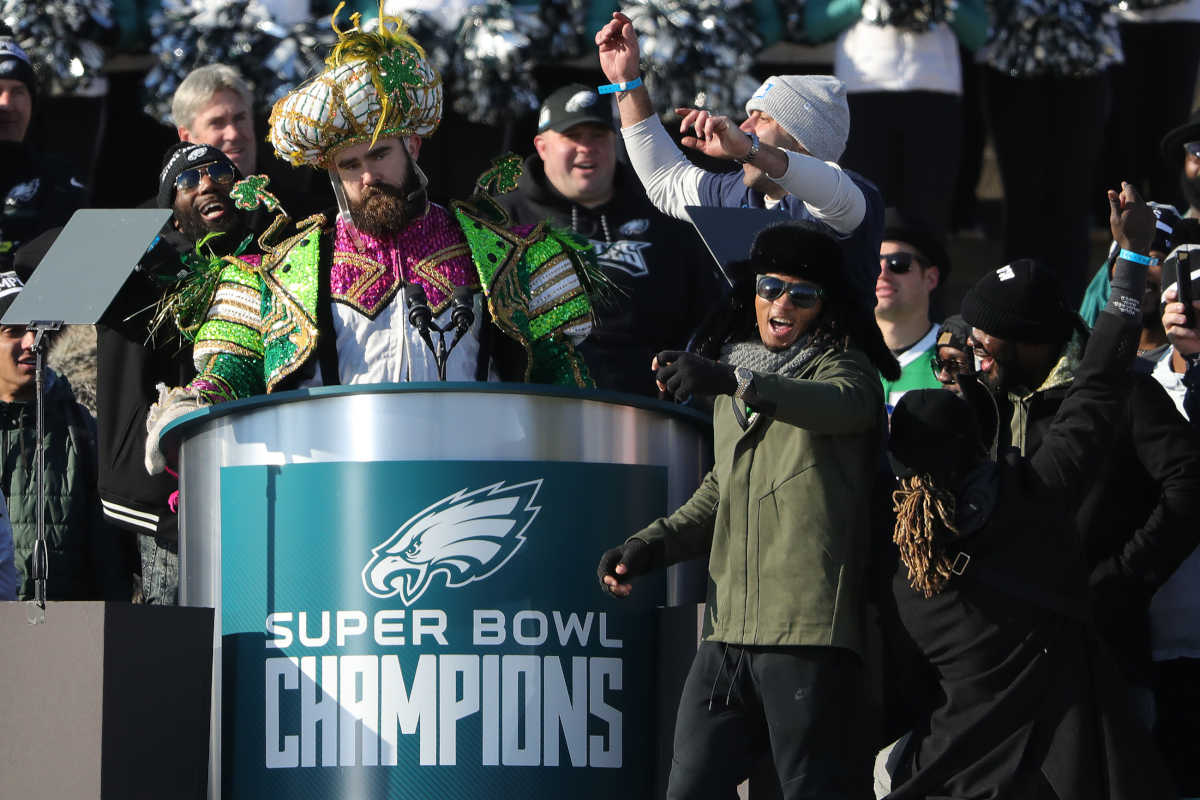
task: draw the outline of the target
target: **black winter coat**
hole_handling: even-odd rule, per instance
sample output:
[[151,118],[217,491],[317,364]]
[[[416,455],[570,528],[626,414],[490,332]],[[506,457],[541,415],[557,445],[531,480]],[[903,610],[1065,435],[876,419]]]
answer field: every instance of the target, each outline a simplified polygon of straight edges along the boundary
[[682,349],[712,304],[721,297],[713,261],[692,226],[661,214],[652,206],[632,169],[618,161],[613,199],[601,206],[588,209],[567,199],[548,182],[541,158],[534,154],[525,160],[525,170],[516,190],[496,198],[518,224],[532,224],[545,220],[583,236],[593,242],[600,267],[616,288],[611,297],[593,298],[597,324],[578,350],[586,361],[597,388],[658,396],[650,366],[653,355],[663,349]]
[[[64,225],[75,211],[87,204],[87,191],[65,161],[41,153],[31,145],[8,142],[0,145],[0,271],[13,270],[15,250],[48,229]],[[29,274],[22,274],[22,279],[27,280]]]
[[[1111,448],[1096,453],[1087,473],[1088,484],[1075,503],[1075,526],[1079,533],[1089,574],[1096,620],[1128,679],[1145,684],[1150,665],[1147,611],[1150,598],[1200,543],[1200,433],[1181,417],[1166,391],[1149,375],[1130,372],[1127,378],[1129,386],[1115,420]],[[1049,429],[1072,386],[1073,365],[1064,357],[1062,380],[1026,398],[1005,403],[1002,410],[1010,420],[1020,402],[1025,409],[1024,441],[1010,442],[1029,458],[1035,456],[1044,444]],[[1013,435],[1010,423],[1001,421],[1001,446],[1007,444],[1003,437]]]
[[[979,529],[954,541],[949,553],[962,550],[962,574],[952,577],[944,591],[928,599],[911,587],[902,563],[893,577],[893,625],[901,679],[926,710],[918,718],[888,800],[924,798],[1015,800],[1058,796],[1059,800],[1159,800],[1174,796],[1150,740],[1129,713],[1126,689],[1088,617],[1086,567],[1068,510],[1089,488],[1090,467],[1108,446],[1125,404],[1123,364],[1111,354],[1121,324],[1102,313],[1085,359],[1032,457],[1023,458],[1011,449],[994,469],[995,500],[992,513]],[[1112,486],[1118,500],[1130,498],[1132,486]]]
[[[97,405],[100,470],[99,489],[106,517],[110,522],[135,533],[173,538],[177,536],[177,518],[168,505],[169,496],[179,487],[176,478],[167,473],[148,475],[144,463],[147,415],[151,404],[157,400],[156,384],[161,382],[170,387],[187,385],[196,374],[191,362],[191,344],[182,341],[170,322],[152,340],[148,331],[167,286],[145,271],[132,273],[97,326]],[[189,245],[181,236],[169,235],[161,249],[153,250],[144,265],[168,275],[179,267],[173,253]]]

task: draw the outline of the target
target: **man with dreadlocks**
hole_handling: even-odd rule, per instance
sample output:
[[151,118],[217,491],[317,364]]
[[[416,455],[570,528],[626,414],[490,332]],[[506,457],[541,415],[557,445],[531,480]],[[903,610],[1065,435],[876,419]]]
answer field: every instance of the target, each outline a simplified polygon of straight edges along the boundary
[[[589,372],[574,347],[591,329],[591,306],[580,279],[589,265],[586,242],[542,224],[515,226],[488,193],[513,189],[521,172],[516,156],[500,158],[480,180],[471,203],[456,202],[450,210],[427,201],[427,178],[416,163],[423,138],[434,134],[442,114],[442,80],[424,53],[397,18],[382,16],[375,31],[365,32],[356,13],[326,60],[327,69],[280,100],[270,114],[268,139],[281,159],[328,170],[340,210],[332,227],[320,215],[300,222],[290,235],[281,233],[282,222],[258,239],[264,254],[231,258],[210,291],[192,293],[195,301],[211,301],[195,339],[194,359],[199,375],[188,387],[165,396],[149,424],[155,429],[194,405],[307,386],[423,380],[508,380],[591,386]],[[456,327],[461,340],[444,361],[434,356],[429,331],[406,311],[406,302],[426,312],[442,328]],[[231,190],[242,208],[277,204],[261,176],[249,176]],[[157,438],[152,431],[148,467],[157,465]],[[473,307],[472,324],[451,305]]]
[[620,598],[631,593],[630,578],[661,567],[707,554],[710,579],[704,637],[687,678],[677,714],[674,755],[667,794],[668,799],[729,798],[760,756],[771,754],[785,797],[870,797],[869,773],[853,711],[861,692],[869,488],[879,460],[886,419],[879,373],[898,377],[899,367],[845,272],[841,248],[819,225],[796,221],[769,226],[758,234],[732,291],[729,335],[713,335],[715,361],[700,354],[665,351],[656,356],[658,386],[675,397],[714,396],[714,466],[690,500],[670,516],[656,521],[604,555],[597,570],[603,589]]
[[1109,192],[1112,231],[1124,254],[1115,264],[1110,300],[1100,315],[1075,379],[1038,451],[1026,459],[1013,449],[994,462],[987,452],[1000,420],[993,402],[980,384],[963,380],[965,401],[949,391],[921,390],[904,395],[891,419],[890,457],[902,487],[895,493],[897,520],[894,535],[901,559],[892,582],[894,624],[888,627],[903,657],[898,668],[907,695],[921,703],[911,732],[891,754],[892,800],[939,797],[1038,800],[1158,799],[1172,796],[1167,777],[1144,731],[1135,722],[1117,671],[1097,633],[1088,611],[1087,574],[1070,510],[1087,488],[1090,469],[1111,441],[1136,345],[1146,269],[1140,262],[1154,235],[1154,216],[1128,183],[1121,195]]

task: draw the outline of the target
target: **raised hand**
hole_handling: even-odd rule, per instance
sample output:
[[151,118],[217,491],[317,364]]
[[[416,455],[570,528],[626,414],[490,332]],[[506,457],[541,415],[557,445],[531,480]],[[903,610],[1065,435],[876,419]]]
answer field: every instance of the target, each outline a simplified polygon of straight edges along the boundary
[[613,18],[595,35],[595,42],[598,48],[601,67],[608,80],[614,84],[632,80],[640,75],[640,53],[638,40],[631,21],[622,12],[613,12]]
[[675,112],[681,116],[680,133],[686,134],[689,128],[693,129],[694,135],[683,135],[680,143],[686,147],[695,149],[711,157],[731,159],[746,157],[752,143],[751,138],[734,124],[728,116],[712,115],[706,110],[691,108],[677,108]]
[[1121,248],[1144,255],[1148,253],[1154,237],[1156,218],[1153,212],[1143,200],[1134,186],[1127,182],[1122,182],[1122,189],[1120,193],[1113,190],[1107,192],[1110,208],[1110,228],[1113,238]]

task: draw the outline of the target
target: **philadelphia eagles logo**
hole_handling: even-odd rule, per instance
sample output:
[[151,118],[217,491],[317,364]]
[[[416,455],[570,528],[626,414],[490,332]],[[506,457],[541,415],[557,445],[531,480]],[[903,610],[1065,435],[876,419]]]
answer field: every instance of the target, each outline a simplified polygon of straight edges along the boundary
[[373,556],[362,571],[363,586],[371,595],[381,598],[398,596],[406,606],[411,606],[429,587],[437,574],[444,574],[446,588],[455,588],[486,578],[498,571],[524,544],[526,530],[541,509],[533,504],[543,479],[512,485],[500,482],[475,490],[462,489],[424,509],[406,522],[387,540],[372,550]]

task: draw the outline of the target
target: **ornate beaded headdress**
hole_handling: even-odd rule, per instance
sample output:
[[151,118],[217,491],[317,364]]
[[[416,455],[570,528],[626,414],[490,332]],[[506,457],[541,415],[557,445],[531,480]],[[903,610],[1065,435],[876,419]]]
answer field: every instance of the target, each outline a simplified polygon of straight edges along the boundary
[[351,15],[352,28],[346,31],[338,30],[335,20],[344,3],[334,12],[333,23],[339,39],[326,59],[326,69],[275,103],[268,122],[268,139],[279,157],[298,165],[330,168],[332,155],[346,146],[383,137],[430,136],[441,121],[443,103],[442,80],[420,45],[409,35],[402,19],[380,13],[378,28],[369,32],[361,30],[359,13]]

